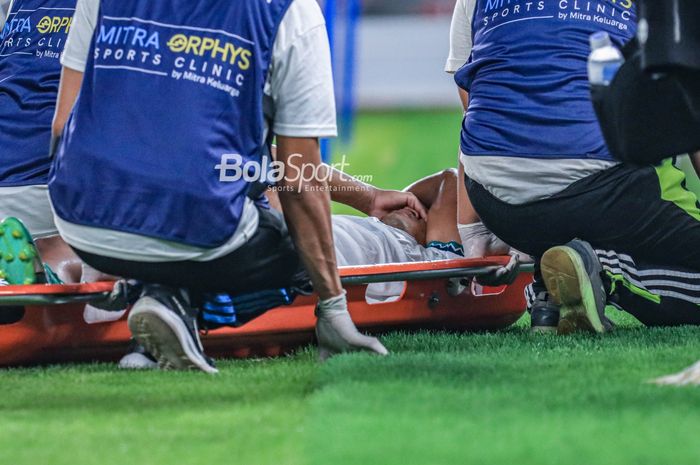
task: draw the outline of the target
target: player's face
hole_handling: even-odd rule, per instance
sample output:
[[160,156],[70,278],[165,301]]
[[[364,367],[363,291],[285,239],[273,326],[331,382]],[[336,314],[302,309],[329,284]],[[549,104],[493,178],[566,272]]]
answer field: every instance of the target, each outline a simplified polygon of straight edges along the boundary
[[386,215],[381,220],[382,222],[388,225],[404,231],[413,236],[420,245],[425,245],[426,239],[426,233],[427,225],[426,221],[422,219],[417,211],[409,207],[406,207],[400,210],[397,210]]

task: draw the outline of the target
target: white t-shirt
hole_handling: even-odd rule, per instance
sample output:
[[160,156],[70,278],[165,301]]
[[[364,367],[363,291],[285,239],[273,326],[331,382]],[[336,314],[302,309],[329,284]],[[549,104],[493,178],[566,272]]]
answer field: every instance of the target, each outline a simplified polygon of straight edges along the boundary
[[[453,253],[432,248],[425,248],[406,232],[384,224],[379,219],[371,217],[364,218],[354,216],[334,215],[332,219],[334,240],[338,266],[356,266],[397,263],[406,263],[424,261],[434,261],[463,258]],[[369,303],[385,302],[397,300],[402,295],[405,285],[401,282],[377,283],[369,285],[366,292],[366,298]]]
[[[509,204],[522,204],[544,199],[561,192],[574,182],[616,165],[617,162],[597,160],[545,159],[486,156],[468,156],[461,154],[461,161],[464,166],[466,175],[486,188],[492,195]],[[472,22],[476,6],[476,0],[457,0],[452,21],[450,37],[450,50],[445,69],[447,73],[455,73],[468,61],[473,47],[472,38]]]
[[[316,0],[294,0],[281,22],[273,48],[270,69],[264,91],[264,107],[267,119],[272,121],[275,134],[290,137],[335,137],[337,133],[335,103],[329,44],[322,12]],[[258,228],[258,213],[251,201],[247,200],[241,221],[235,234],[226,244],[215,249],[203,249],[127,233],[72,224],[57,218],[56,223],[65,241],[77,248],[93,254],[145,262],[192,261],[209,261],[229,254],[247,242]],[[98,19],[100,0],[78,0],[75,16],[62,58],[62,65],[84,73],[94,30]]]
[[340,215],[334,215],[332,219],[334,237],[338,266],[357,266],[396,263],[406,263],[424,261],[433,261],[462,258],[453,253],[432,248],[423,247],[408,233],[385,224],[375,217],[363,217]]
[[0,0],[0,31],[3,28],[7,18],[8,13],[11,6],[12,0]]

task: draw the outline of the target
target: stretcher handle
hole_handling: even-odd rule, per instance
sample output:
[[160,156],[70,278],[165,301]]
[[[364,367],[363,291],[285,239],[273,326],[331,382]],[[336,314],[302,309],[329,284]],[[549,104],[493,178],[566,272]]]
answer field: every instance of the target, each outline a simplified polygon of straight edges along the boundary
[[[418,271],[396,272],[368,275],[358,275],[341,277],[341,281],[343,285],[359,285],[390,282],[419,281],[438,279],[467,278],[475,278],[489,274],[497,270],[499,266],[483,266],[470,268],[435,270],[424,270]],[[534,271],[534,265],[529,264],[519,266],[518,273],[530,273]]]
[[[389,282],[416,281],[439,279],[464,278],[474,278],[488,274],[496,270],[499,266],[484,266],[480,267],[461,268],[438,270],[429,270],[383,273],[384,274],[346,276],[341,279],[344,285],[359,285]],[[106,290],[87,293],[74,293],[56,294],[38,292],[31,294],[10,294],[0,295],[0,307],[58,305],[104,301],[110,297],[111,292]],[[534,271],[534,265],[526,264],[519,267],[519,273],[530,273]]]
[[14,296],[10,295],[4,295],[0,296],[0,307],[19,306],[33,306],[56,305],[61,305],[79,303],[88,303],[105,300],[111,295],[109,291],[84,294],[27,294]]

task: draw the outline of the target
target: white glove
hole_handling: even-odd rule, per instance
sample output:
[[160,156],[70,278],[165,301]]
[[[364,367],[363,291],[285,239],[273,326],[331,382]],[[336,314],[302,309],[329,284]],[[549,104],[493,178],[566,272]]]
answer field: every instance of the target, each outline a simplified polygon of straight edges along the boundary
[[465,225],[463,224],[458,225],[459,234],[464,248],[465,258],[471,258],[508,255],[511,249],[508,245],[497,237],[490,231],[486,227],[482,222]]
[[[127,304],[126,302],[116,304],[119,307],[110,311],[88,304],[84,307],[84,319],[87,324],[93,324],[106,323],[116,321],[122,318],[126,312]],[[102,273],[86,264],[82,264],[82,272],[81,283],[86,283],[97,282],[108,279],[114,279],[112,276]],[[117,282],[111,296],[116,296],[122,292],[120,286],[122,282]]]
[[317,322],[316,327],[316,333],[319,345],[319,354],[322,361],[338,353],[357,351],[363,350],[373,352],[383,356],[388,354],[387,350],[377,338],[366,336],[360,333],[353,322],[348,311],[346,294],[341,295],[327,300],[320,301],[316,309]]

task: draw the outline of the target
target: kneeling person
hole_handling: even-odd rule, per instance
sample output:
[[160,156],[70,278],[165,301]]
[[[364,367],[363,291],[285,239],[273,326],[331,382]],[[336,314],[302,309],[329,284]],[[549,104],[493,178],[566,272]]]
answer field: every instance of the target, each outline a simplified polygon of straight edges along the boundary
[[[85,261],[106,272],[140,280],[149,283],[130,314],[129,325],[136,339],[166,367],[217,372],[201,347],[190,294],[212,292],[239,294],[289,286],[304,264],[319,295],[317,334],[323,353],[363,349],[386,355],[387,351],[378,340],[359,334],[351,320],[335,263],[328,196],[324,181],[312,180],[281,193],[286,219],[252,199],[252,186],[244,179],[224,183],[216,167],[233,154],[245,162],[262,163],[261,154],[274,133],[278,140],[278,159],[294,170],[320,164],[318,137],[333,137],[336,130],[329,45],[320,8],[314,0],[244,0],[233,2],[224,0],[143,2],[136,0],[80,0],[79,7],[93,11],[74,23],[71,36],[89,37],[66,51],[63,64],[74,71],[65,74],[60,97],[70,101],[83,82],[78,100],[64,132],[49,185],[61,235]],[[138,60],[129,62],[129,54],[116,53],[124,46],[105,38],[109,31],[136,31],[129,43],[139,49]],[[196,55],[189,52],[205,42],[239,52],[227,59],[201,47]]]
[[42,272],[39,256],[48,263],[62,281],[75,282],[81,280],[81,263],[69,247],[61,240],[53,220],[47,184],[51,160],[49,155],[52,119],[59,83],[61,68],[59,60],[70,26],[77,0],[0,0],[0,154],[0,220],[17,217],[27,228],[13,219],[8,219],[1,229],[7,232],[0,241],[2,278],[12,284],[31,284],[41,279],[34,274]]

